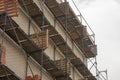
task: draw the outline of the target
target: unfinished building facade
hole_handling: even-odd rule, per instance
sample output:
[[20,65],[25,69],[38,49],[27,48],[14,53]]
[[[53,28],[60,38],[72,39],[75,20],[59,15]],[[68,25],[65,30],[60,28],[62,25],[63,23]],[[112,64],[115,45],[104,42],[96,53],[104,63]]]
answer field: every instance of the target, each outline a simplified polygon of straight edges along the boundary
[[[98,71],[96,62],[97,48],[96,44],[95,43],[95,35],[93,31],[91,29],[88,24],[84,25],[81,20],[84,20],[81,15],[80,20],[78,17],[74,12],[72,8],[67,0],[64,1],[60,0],[1,0],[0,3],[0,57],[1,61],[0,68],[0,80],[97,80],[97,73]],[[93,74],[90,70],[90,69],[94,66],[96,70]],[[92,67],[89,69],[88,65],[88,61],[92,63]],[[88,29],[90,29],[92,33],[93,34],[89,33]]]

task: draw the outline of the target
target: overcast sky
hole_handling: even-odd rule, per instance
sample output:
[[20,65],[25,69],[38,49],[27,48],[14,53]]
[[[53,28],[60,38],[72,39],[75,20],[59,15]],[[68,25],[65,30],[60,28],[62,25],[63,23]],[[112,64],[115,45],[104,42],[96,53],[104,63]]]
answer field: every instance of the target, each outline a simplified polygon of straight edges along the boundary
[[108,76],[109,80],[120,80],[120,0],[74,0],[79,8],[82,14],[85,18],[91,27],[94,31],[96,35],[96,43],[98,46],[98,54],[97,58],[98,60],[98,64],[99,70],[103,70],[107,69],[108,71]]

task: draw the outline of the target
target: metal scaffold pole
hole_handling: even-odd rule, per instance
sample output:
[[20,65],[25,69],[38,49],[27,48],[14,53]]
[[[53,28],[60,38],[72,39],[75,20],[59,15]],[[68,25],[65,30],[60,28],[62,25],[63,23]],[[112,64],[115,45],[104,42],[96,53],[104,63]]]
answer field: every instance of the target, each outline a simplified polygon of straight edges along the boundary
[[[65,14],[65,26],[64,24],[66,32],[67,30],[68,22],[67,24],[68,18],[68,13],[69,11],[67,9],[68,5],[67,4],[67,0],[64,0],[65,4],[64,8]],[[68,56],[68,50],[67,43],[68,35],[69,34],[65,33],[65,37],[66,45],[66,61],[67,59],[66,66],[66,75],[68,71],[68,65],[67,64],[69,59]],[[67,80],[68,80],[68,76],[67,75]]]
[[[42,26],[41,26],[41,31],[44,31],[45,17],[44,17],[44,8],[43,7],[44,7],[44,2],[45,2],[45,0],[40,0],[39,3],[41,8],[41,11],[42,11]],[[41,73],[40,74],[41,74],[41,80],[43,79],[43,62],[44,60],[43,59],[45,59],[43,58],[44,50],[42,49],[41,55],[42,54],[42,56],[41,56],[41,68],[40,68]],[[43,46],[43,42],[42,42],[42,46]],[[40,2],[40,1],[42,1]],[[43,41],[43,40],[42,41]]]

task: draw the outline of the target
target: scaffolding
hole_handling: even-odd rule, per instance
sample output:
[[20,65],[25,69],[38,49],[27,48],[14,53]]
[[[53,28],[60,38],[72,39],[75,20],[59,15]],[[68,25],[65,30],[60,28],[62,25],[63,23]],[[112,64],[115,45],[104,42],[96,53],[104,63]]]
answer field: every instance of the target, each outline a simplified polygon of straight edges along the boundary
[[[90,69],[93,67],[95,67],[96,71],[96,78],[97,76],[99,72],[99,70],[97,68],[96,56],[97,54],[97,45],[95,43],[95,35],[91,28],[90,27],[87,22],[81,14],[78,8],[77,9],[80,14],[80,21],[74,13],[71,7],[70,7],[68,2],[65,2],[68,0],[66,0],[63,2],[59,3],[55,0],[54,1],[52,0],[46,0],[45,5],[46,3],[46,5],[53,14],[54,16],[66,31],[71,37],[76,44],[84,54],[86,57],[87,58],[91,58],[93,59],[88,59],[89,62],[93,64],[92,65]],[[89,34],[87,31],[86,26],[82,25],[82,21],[84,20],[86,24],[92,33],[93,34]],[[90,79],[95,79],[95,77],[92,76],[91,78],[87,78]],[[67,29],[66,26],[66,18],[67,20]],[[76,6],[73,0],[72,1],[75,6],[76,8]],[[94,59],[94,62],[91,60]],[[64,17],[68,16],[67,17],[67,18]],[[85,74],[87,74],[86,72]]]
[[[8,27],[12,29],[5,30],[7,31],[4,32],[8,34],[6,35],[9,35],[18,45],[22,46],[22,47],[27,54],[28,52],[28,56],[29,55],[34,59],[40,64],[41,64],[41,59],[42,53],[41,55],[42,49],[39,47],[38,47],[36,43],[35,43],[31,40],[30,40],[28,35],[22,30],[21,29],[11,18],[10,17],[11,23],[15,23],[14,25]],[[43,60],[44,58],[43,63],[43,67],[54,77],[63,76],[63,78],[66,74],[54,64],[54,63],[44,52],[43,54]],[[8,22],[7,25],[9,24]],[[12,26],[13,28],[11,28]]]
[[[56,30],[55,27],[54,27],[51,25],[50,24],[46,19],[45,17],[44,21],[45,19],[44,23],[45,21],[44,28],[46,31],[48,28],[49,32],[49,37],[53,40],[56,45],[65,56],[70,59],[70,60],[75,59],[77,58],[73,52],[67,44],[66,46],[66,42],[62,37]],[[39,28],[42,29],[42,23],[41,25],[42,21],[42,17],[43,15],[42,14],[44,13],[40,12],[41,11],[37,9],[39,8],[35,5],[36,4],[31,1],[28,5],[28,3],[26,0],[27,3],[25,4],[24,2],[24,6],[22,2],[20,2],[22,7],[23,7],[25,11],[29,12],[29,14],[31,17],[36,23],[37,25],[38,23]],[[32,9],[34,6],[34,11],[31,11],[30,8],[32,4]],[[69,54],[67,57],[66,53],[70,53]],[[27,9],[27,10],[24,8],[25,6]],[[86,71],[90,71],[86,68],[84,68],[88,70]],[[86,65],[82,66],[85,67],[85,66]],[[88,73],[87,77],[89,75]],[[32,13],[35,12],[34,14]],[[67,51],[66,49],[67,47]]]
[[[9,20],[6,18],[9,16],[13,17],[18,16],[18,10],[17,1],[15,0],[9,0],[11,1],[7,0],[1,0],[0,3],[0,28],[4,30],[0,32],[2,33],[0,35],[2,38],[2,42],[0,44],[0,80],[21,80],[21,78],[20,78],[10,69],[6,66],[5,67],[6,61],[6,52],[4,44],[5,33],[6,32],[4,31],[8,29],[10,24],[6,25]],[[6,26],[8,26],[8,28],[6,29]]]
[[[89,58],[94,57],[98,54],[97,53],[95,50],[96,50],[96,46],[94,42],[89,35],[86,29],[86,26],[82,25],[82,24],[74,13],[70,6],[69,7],[69,3],[67,2],[63,2],[59,4],[57,1],[53,0],[46,0],[45,2],[47,6],[51,11],[54,15],[56,19],[60,22],[63,27],[68,33],[71,37],[76,43],[79,48],[83,51],[85,51],[85,53],[83,54],[88,55],[85,57]],[[68,22],[67,27],[67,29],[65,29],[65,25],[66,21],[65,20],[66,18],[65,17],[67,13],[67,24]],[[66,9],[68,10],[66,11],[65,12],[65,7],[68,7]],[[90,46],[92,47],[89,47]]]
[[[41,65],[40,70],[41,80],[42,80],[42,73],[43,67],[47,72],[51,73],[50,74],[54,79],[55,80],[72,80],[71,76],[70,78],[71,73],[70,68],[70,64],[71,64],[78,70],[80,74],[84,77],[83,80],[97,80],[97,79],[90,71],[86,65],[82,62],[80,58],[77,57],[67,42],[68,36],[69,35],[71,39],[74,43],[83,53],[86,58],[93,64],[91,68],[94,66],[95,66],[96,70],[99,72],[97,68],[96,61],[96,60],[93,63],[91,59],[88,58],[94,58],[96,59],[97,52],[97,47],[95,43],[94,37],[93,35],[93,39],[89,33],[88,34],[87,28],[86,26],[82,24],[78,18],[74,13],[68,2],[65,0],[64,2],[60,3],[59,3],[55,0],[49,0],[41,1],[40,4],[42,6],[47,6],[47,8],[51,11],[55,18],[54,25],[51,25],[47,19],[44,14],[44,12],[41,8],[41,11],[39,8],[33,0],[18,0],[19,3],[21,8],[23,9],[24,13],[28,16],[29,20],[29,30],[27,35],[20,27],[11,17],[19,15],[18,14],[18,8],[13,8],[13,7],[11,4],[14,3],[14,6],[18,5],[17,1],[11,0],[12,2],[6,3],[4,7],[5,9],[1,10],[2,8],[0,7],[1,12],[6,12],[6,6],[7,7],[8,7],[8,15],[10,15],[6,17],[7,21],[3,18],[1,18],[6,16],[7,15],[0,16],[0,22],[1,26],[4,21],[6,21],[6,23],[5,28],[0,26],[1,29],[12,39],[26,52],[27,58],[30,57],[32,57],[35,61]],[[44,50],[48,48],[48,39],[50,39],[54,42],[55,46],[56,47],[60,50],[65,57],[65,59],[61,60],[51,60],[49,56],[48,57],[44,51]],[[62,36],[55,28],[56,20],[61,24],[63,29],[66,31],[65,36],[65,40]],[[34,31],[35,32],[31,34],[30,31],[30,24],[34,24],[31,22],[34,21],[36,26],[38,26],[34,28],[33,26]],[[7,5],[11,5],[13,11],[11,14],[11,9],[7,6],[6,5]],[[14,80],[18,80],[20,79],[11,78]],[[1,6],[4,4],[3,0],[1,5],[0,6]],[[95,33],[91,34],[94,35],[94,34]],[[10,79],[5,79],[8,80]]]
[[[86,27],[87,29],[87,27],[83,25],[82,24],[74,13],[70,6],[69,7],[69,3],[65,1],[65,2],[60,3],[56,3],[58,2],[54,0],[55,1],[50,0],[46,0],[46,2],[45,2],[47,6],[53,14],[58,21],[70,36],[79,48],[84,54],[86,57],[87,58],[91,58],[96,56],[97,55],[96,46],[94,42],[91,37],[87,31]],[[86,68],[83,68],[83,70],[84,74],[82,75],[87,74],[86,70],[85,72]],[[67,23],[67,30],[65,25],[66,23],[66,18],[67,20],[68,25]],[[96,63],[97,62],[92,62],[92,64]],[[64,17],[67,15],[67,18]],[[78,67],[77,69],[80,71]],[[94,76],[93,79],[95,79]],[[67,9],[66,11],[64,10]],[[84,77],[86,77],[85,75]],[[91,77],[90,79],[92,79]],[[54,5],[55,4],[57,5]],[[94,32],[93,33],[94,35]],[[91,63],[91,60],[90,61]]]

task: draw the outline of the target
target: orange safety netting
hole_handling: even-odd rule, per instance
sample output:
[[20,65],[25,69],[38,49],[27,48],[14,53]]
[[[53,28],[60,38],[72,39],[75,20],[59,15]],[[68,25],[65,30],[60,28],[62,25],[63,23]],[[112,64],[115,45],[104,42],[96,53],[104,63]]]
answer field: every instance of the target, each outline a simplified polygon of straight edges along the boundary
[[0,0],[0,13],[7,13],[9,15],[7,16],[15,17],[13,16],[18,16],[18,1],[16,0]]

